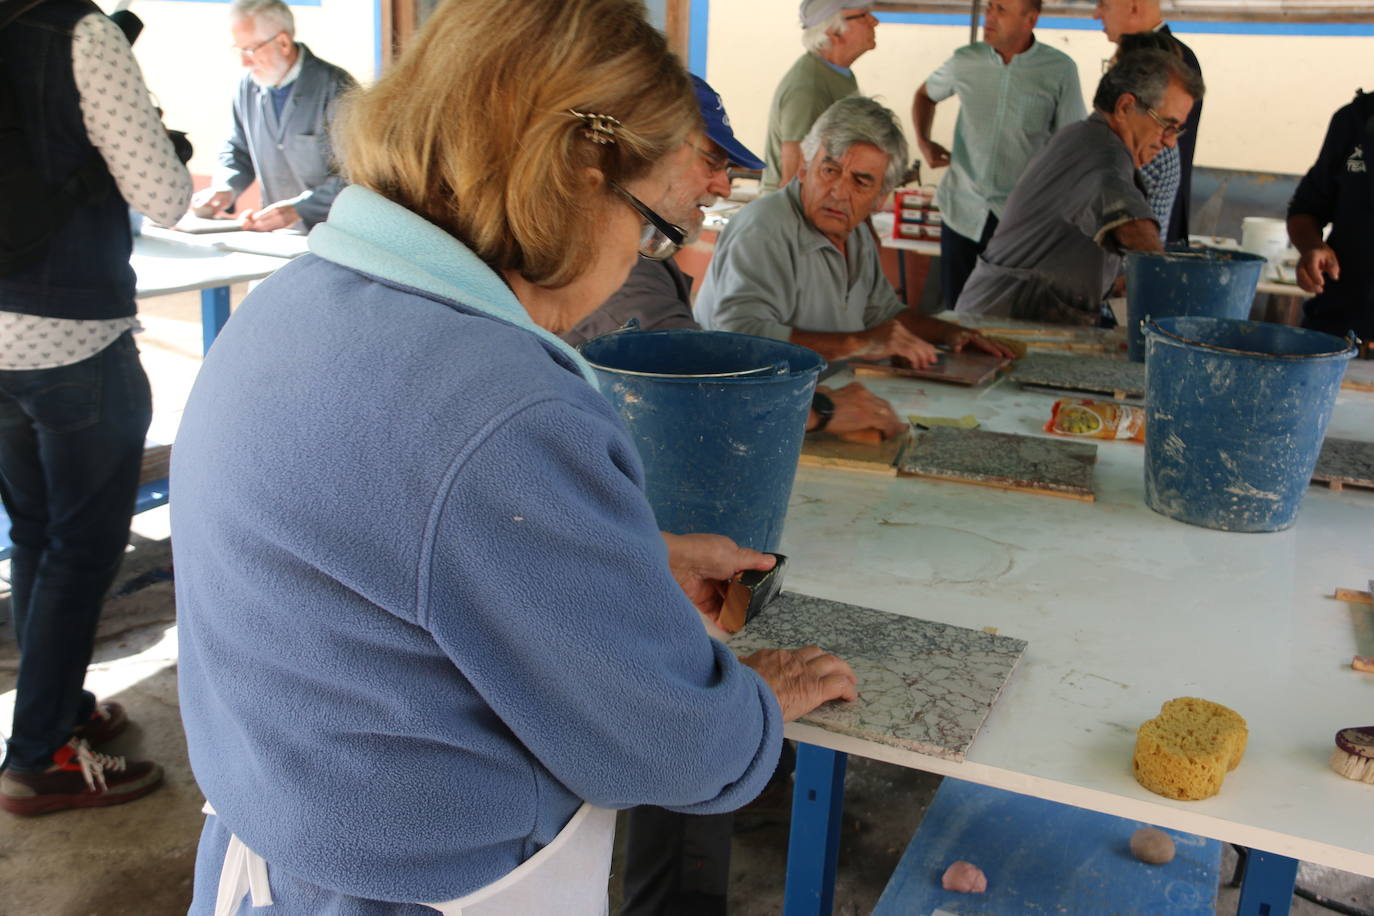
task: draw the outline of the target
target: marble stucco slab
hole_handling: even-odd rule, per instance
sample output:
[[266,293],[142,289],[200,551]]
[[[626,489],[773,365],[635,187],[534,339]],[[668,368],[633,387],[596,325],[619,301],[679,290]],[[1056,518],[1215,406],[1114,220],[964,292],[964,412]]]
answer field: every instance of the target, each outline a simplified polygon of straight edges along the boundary
[[1139,398],[1144,396],[1145,386],[1144,364],[1131,362],[1123,358],[1108,356],[1069,356],[1049,354],[1033,354],[1017,362],[1013,369],[1013,379],[1019,383],[1072,391],[1079,391],[1116,397]]
[[1374,360],[1353,359],[1348,362],[1342,385],[1347,388],[1358,390],[1374,391]]
[[1324,441],[1313,474],[1312,480],[1334,485],[1347,485],[1374,488],[1374,443],[1340,438],[1327,437]]
[[934,427],[916,435],[899,460],[898,469],[901,474],[925,476],[1016,490],[1029,490],[1086,500],[1094,500],[1093,473],[1098,451],[1095,444],[980,430]]
[[1027,645],[1023,640],[785,591],[731,640],[731,649],[739,656],[767,648],[792,648],[815,644],[849,662],[858,677],[859,699],[852,703],[830,702],[799,720],[839,734],[961,762]]

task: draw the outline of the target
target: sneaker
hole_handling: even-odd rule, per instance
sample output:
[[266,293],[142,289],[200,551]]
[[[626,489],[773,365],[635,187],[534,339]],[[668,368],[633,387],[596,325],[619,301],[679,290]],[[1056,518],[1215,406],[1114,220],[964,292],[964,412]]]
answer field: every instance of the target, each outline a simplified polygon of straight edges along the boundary
[[0,775],[0,809],[22,816],[31,816],[78,808],[107,806],[130,802],[147,794],[162,783],[163,769],[153,761],[129,762],[124,757],[107,755],[92,751],[86,741],[74,737],[53,755],[54,765],[42,773],[17,773],[7,770]]
[[97,747],[115,738],[125,730],[130,722],[124,707],[118,702],[97,703],[94,711],[87,722],[74,728],[72,733],[73,737],[85,740],[91,747]]

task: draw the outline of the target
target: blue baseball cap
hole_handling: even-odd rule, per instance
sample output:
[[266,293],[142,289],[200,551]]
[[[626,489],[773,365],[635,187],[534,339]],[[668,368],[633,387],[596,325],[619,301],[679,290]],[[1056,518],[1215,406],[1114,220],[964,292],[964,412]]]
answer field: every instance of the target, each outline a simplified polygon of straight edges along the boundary
[[707,136],[724,150],[730,162],[741,168],[760,170],[765,167],[765,163],[741,144],[735,137],[719,94],[701,78],[693,74],[691,76]]

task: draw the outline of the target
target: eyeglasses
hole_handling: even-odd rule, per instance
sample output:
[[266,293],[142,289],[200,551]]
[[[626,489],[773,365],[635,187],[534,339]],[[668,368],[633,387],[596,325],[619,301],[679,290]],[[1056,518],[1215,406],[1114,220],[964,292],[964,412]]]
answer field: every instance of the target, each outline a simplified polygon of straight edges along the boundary
[[865,10],[864,12],[843,16],[843,20],[850,21],[864,19],[870,16],[874,15],[871,10]]
[[623,196],[629,204],[645,221],[641,234],[638,255],[645,259],[659,261],[666,260],[683,247],[686,239],[686,231],[680,227],[670,223],[618,184],[612,184],[613,188]]
[[244,48],[235,45],[230,48],[242,55],[251,57],[257,53],[261,48],[274,41],[283,32],[279,32],[262,41],[248,48]]
[[1163,130],[1163,137],[1178,139],[1187,133],[1187,128],[1163,117],[1150,107],[1137,102],[1137,107],[1145,111]]
[[715,153],[702,148],[694,143],[691,143],[692,148],[698,153],[707,164],[711,175],[727,171],[730,163],[728,156]]

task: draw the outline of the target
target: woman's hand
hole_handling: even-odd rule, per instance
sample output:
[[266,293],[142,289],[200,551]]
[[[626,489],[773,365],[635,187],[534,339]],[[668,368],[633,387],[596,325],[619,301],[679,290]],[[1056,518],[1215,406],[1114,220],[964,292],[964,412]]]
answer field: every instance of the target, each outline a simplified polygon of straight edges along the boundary
[[852,701],[858,698],[856,675],[847,663],[814,645],[792,650],[762,650],[740,659],[741,663],[753,668],[774,691],[782,711],[783,721],[792,721],[833,699]]
[[728,581],[740,572],[746,570],[769,570],[776,564],[776,558],[772,555],[740,547],[728,537],[710,534],[677,535],[661,532],[668,550],[669,566],[675,580],[705,619],[714,625],[720,613]]

